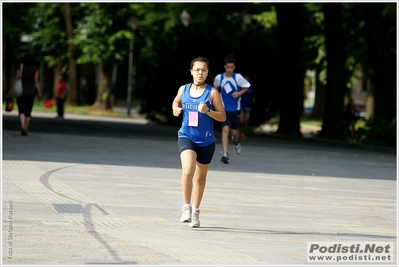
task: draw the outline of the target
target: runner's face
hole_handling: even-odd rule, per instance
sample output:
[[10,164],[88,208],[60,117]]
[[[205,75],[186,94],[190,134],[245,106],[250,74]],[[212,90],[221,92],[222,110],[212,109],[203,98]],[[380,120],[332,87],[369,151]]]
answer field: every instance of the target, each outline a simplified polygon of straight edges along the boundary
[[208,69],[207,63],[198,61],[195,61],[191,70],[191,74],[193,77],[195,85],[196,84],[201,84],[205,83],[205,81],[208,75],[209,70]]
[[233,73],[235,68],[236,68],[234,63],[226,63],[224,66],[226,74],[229,76],[231,76]]

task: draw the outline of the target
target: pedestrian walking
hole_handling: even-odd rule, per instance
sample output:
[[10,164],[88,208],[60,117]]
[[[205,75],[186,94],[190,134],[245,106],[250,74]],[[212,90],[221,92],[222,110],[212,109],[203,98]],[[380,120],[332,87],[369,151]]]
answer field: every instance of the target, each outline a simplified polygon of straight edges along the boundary
[[82,77],[81,80],[79,90],[79,104],[84,105],[86,102],[86,93],[87,81],[86,77]]
[[[193,59],[190,65],[190,71],[194,81],[180,87],[172,104],[173,115],[177,117],[182,113],[183,115],[181,127],[178,132],[178,146],[182,168],[181,184],[183,203],[181,222],[188,222],[189,227],[200,227],[199,212],[200,214],[200,206],[204,192],[207,174],[215,149],[214,120],[222,122],[226,119],[226,116],[220,96],[219,92],[211,85],[213,81],[209,72],[210,68],[208,60],[203,57],[198,57]],[[192,194],[193,198],[191,203]]]
[[31,114],[33,107],[36,92],[39,99],[42,97],[39,79],[39,74],[38,67],[34,64],[36,64],[36,58],[31,52],[27,51],[24,55],[22,59],[22,67],[23,71],[21,76],[21,67],[17,69],[14,80],[14,84],[21,78],[23,90],[21,95],[17,99],[18,111],[21,128],[21,136],[28,136],[28,129],[30,124],[31,118]]
[[216,76],[214,82],[214,87],[219,89],[221,97],[226,113],[226,120],[221,123],[222,129],[222,156],[221,161],[226,164],[229,163],[228,147],[229,139],[229,134],[231,133],[236,154],[241,154],[241,146],[239,138],[240,111],[241,109],[241,97],[248,89],[252,85],[239,73],[234,72],[236,65],[236,59],[234,55],[227,55],[224,60],[224,64],[225,72]]
[[355,134],[355,125],[359,117],[359,114],[356,108],[355,102],[351,97],[348,102],[345,106],[343,112],[343,127],[344,137],[347,138],[352,139]]
[[63,119],[64,117],[64,107],[67,94],[67,84],[65,79],[62,74],[58,75],[58,81],[56,89],[56,96],[57,110],[57,114],[58,114],[56,118],[60,118]]
[[[250,117],[251,116],[252,108],[253,105],[256,101],[256,92],[254,86],[253,87],[252,83],[247,92],[242,95],[241,100],[241,107],[240,122],[240,126],[239,133],[241,140],[245,140],[247,139],[246,134]],[[250,78],[248,75],[244,75],[245,79],[250,82]]]

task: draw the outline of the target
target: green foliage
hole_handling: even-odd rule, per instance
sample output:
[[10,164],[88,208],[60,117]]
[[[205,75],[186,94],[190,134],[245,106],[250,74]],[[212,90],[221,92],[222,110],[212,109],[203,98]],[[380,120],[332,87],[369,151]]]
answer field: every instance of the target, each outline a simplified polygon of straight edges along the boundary
[[[22,56],[23,50],[29,48],[20,42],[21,36],[25,34],[29,36],[34,29],[34,17],[30,16],[30,10],[37,4],[29,3],[2,3],[2,23],[3,45],[3,53],[7,53],[7,56],[4,57],[9,59],[10,55],[19,59]],[[7,62],[8,65],[11,62]]]
[[322,8],[322,4],[318,3],[305,3],[304,6],[307,13],[307,22],[305,26],[304,42],[305,46],[304,54],[309,54],[309,59],[308,68],[317,70],[317,78],[322,84],[326,84],[327,80],[327,75],[326,68],[327,66],[326,57],[325,38],[323,30],[324,30],[324,14]]
[[35,7],[30,10],[30,15],[35,18],[36,18],[35,25],[36,30],[32,34],[32,40],[31,44],[35,49],[40,57],[44,59],[48,67],[52,67],[55,66],[57,60],[63,61],[66,60],[67,43],[66,30],[63,9],[63,3],[38,3]]
[[386,146],[396,148],[396,138],[397,140],[396,131],[396,120],[388,122],[386,120],[379,118],[373,118],[375,119],[365,120],[365,127],[361,127],[357,129],[355,138],[357,143],[366,144],[380,146]]
[[3,11],[2,9],[3,20],[2,22],[3,36],[13,36],[20,37],[20,35],[24,33],[27,34],[31,33],[33,29],[34,19],[29,13],[31,8],[35,7],[35,4],[19,3],[4,3],[2,5]]
[[129,21],[128,13],[121,10],[128,8],[126,4],[91,3],[80,3],[84,11],[84,16],[79,21],[75,30],[75,37],[71,41],[75,44],[77,48],[81,49],[81,56],[77,59],[77,63],[81,64],[85,63],[104,64],[124,59],[124,57],[128,52],[126,49],[129,41],[134,39],[133,31],[129,27],[127,22]]
[[[157,122],[178,123],[170,112],[170,105],[180,85],[193,81],[188,70],[191,59],[202,55],[210,60],[210,73],[213,77],[224,71],[223,64],[223,58],[228,54],[235,54],[238,60],[237,71],[252,76],[254,83],[259,89],[257,106],[253,118],[256,124],[262,122],[269,116],[270,109],[266,109],[264,103],[270,102],[272,92],[277,79],[275,75],[277,62],[276,57],[275,27],[267,29],[253,18],[251,26],[244,29],[243,24],[242,13],[247,7],[243,4],[220,3],[210,4],[191,4],[169,3],[165,4],[131,4],[139,22],[137,30],[141,36],[135,46],[140,47],[139,53],[135,52],[135,63],[137,71],[136,93],[143,101],[141,111]],[[272,10],[270,4],[249,5],[253,15]],[[184,27],[180,20],[180,15],[185,8],[190,15],[190,22],[188,27]],[[143,41],[147,36],[151,37],[152,45],[148,45]],[[173,30],[169,30],[169,25],[174,24]],[[147,11],[139,10],[146,7]]]
[[103,95],[101,97],[103,101],[107,100],[109,98],[110,94],[109,92],[105,92],[101,94]]
[[[347,54],[346,67],[348,71],[346,75],[347,77],[347,88],[349,88],[355,84],[360,80],[366,80],[371,67],[369,61],[368,49],[365,37],[365,22],[361,6],[355,3],[342,3],[343,8],[344,28],[348,30],[345,31],[345,42]],[[357,75],[362,72],[362,76]]]
[[181,13],[182,4],[176,3],[132,3],[129,7],[135,15],[138,20],[138,29],[136,29],[142,33],[145,32],[158,32],[160,33],[173,31],[178,24],[180,23],[179,19],[180,11]]
[[256,14],[252,15],[253,19],[257,21],[258,23],[262,25],[267,29],[273,28],[277,27],[277,15],[275,9],[275,7],[273,6],[271,11],[265,11],[259,14]]
[[[280,63],[277,52],[279,46],[277,42],[278,24],[273,3],[222,3],[134,2],[130,3],[110,2],[79,2],[71,3],[71,13],[75,29],[75,39],[67,41],[64,16],[64,3],[51,2],[29,3],[3,3],[3,36],[5,40],[12,39],[8,47],[16,48],[13,54],[22,51],[20,40],[21,34],[31,34],[32,40],[27,44],[34,51],[38,59],[44,59],[48,67],[54,66],[57,60],[66,61],[68,41],[72,41],[76,46],[76,53],[79,63],[107,64],[112,65],[116,63],[127,67],[129,44],[134,39],[134,66],[136,70],[136,84],[134,90],[134,97],[143,101],[143,111],[155,120],[174,122],[175,118],[170,113],[170,104],[180,85],[192,81],[188,71],[190,60],[198,56],[205,56],[211,61],[211,73],[213,77],[224,71],[223,66],[223,57],[228,54],[235,54],[238,60],[236,71],[251,76],[251,81],[257,90],[257,100],[252,117],[253,125],[260,124],[276,114],[285,98],[281,97],[281,83],[277,67]],[[368,78],[374,74],[370,63],[368,46],[365,37],[365,22],[360,3],[342,3],[347,57],[345,75],[348,87],[359,80]],[[327,81],[325,47],[322,3],[304,3],[306,20],[304,32],[303,60],[300,64],[305,69],[316,69],[319,80],[323,83]],[[396,3],[387,3],[383,10],[384,25],[388,34],[390,60],[396,64]],[[184,8],[191,14],[189,27],[184,27],[180,20],[180,15]],[[242,15],[245,9],[252,13],[252,24],[243,26]],[[130,17],[137,18],[137,29],[133,30],[129,24]],[[356,76],[352,73],[360,68],[364,76]],[[291,73],[286,73],[289,80]],[[287,65],[291,62],[282,62]]]

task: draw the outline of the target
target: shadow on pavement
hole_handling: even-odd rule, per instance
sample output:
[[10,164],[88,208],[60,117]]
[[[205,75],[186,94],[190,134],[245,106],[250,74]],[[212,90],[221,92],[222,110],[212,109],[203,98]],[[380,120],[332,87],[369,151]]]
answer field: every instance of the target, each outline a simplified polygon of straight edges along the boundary
[[[16,115],[3,115],[3,160],[26,160],[56,162],[76,164],[99,164],[181,169],[177,146],[177,133],[178,127],[153,125],[142,123],[133,123],[129,120],[121,121],[91,120],[89,116],[76,119],[58,119],[35,116],[32,120],[29,135],[22,137],[20,133],[19,122]],[[229,146],[230,164],[224,164],[220,162],[220,133],[216,131],[217,145],[210,171],[277,174],[288,175],[323,176],[349,178],[396,180],[396,156],[395,152],[388,150],[369,151],[361,148],[339,144],[311,142],[307,140],[298,140],[282,139],[266,136],[250,136],[247,141],[242,141],[243,151],[241,155],[235,155],[233,146]]]
[[371,234],[351,233],[347,233],[343,232],[335,233],[312,232],[296,231],[277,231],[261,229],[249,229],[239,228],[217,227],[202,227],[197,230],[204,231],[227,232],[233,232],[238,234],[241,233],[248,234],[246,233],[251,233],[269,235],[297,235],[304,236],[302,235],[311,236],[332,236],[336,237],[340,236],[348,238],[348,237],[373,238],[377,239],[386,238],[391,238],[394,236],[388,235],[375,235]]

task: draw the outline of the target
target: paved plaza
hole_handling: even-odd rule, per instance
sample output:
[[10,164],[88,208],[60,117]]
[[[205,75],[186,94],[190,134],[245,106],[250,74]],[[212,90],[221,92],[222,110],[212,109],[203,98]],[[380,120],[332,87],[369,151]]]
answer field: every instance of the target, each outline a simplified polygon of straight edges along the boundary
[[131,118],[115,118],[66,114],[66,119],[54,119],[55,114],[33,112],[29,136],[21,136],[17,114],[13,112],[3,114],[2,149],[2,265],[9,265],[179,265],[300,265],[315,264],[308,261],[307,242],[355,243],[364,242],[393,242],[394,260],[385,264],[397,264],[397,163],[396,152],[390,149],[366,148],[348,144],[328,143],[253,135],[242,141],[242,155],[236,155],[230,145],[230,164],[220,163],[220,136],[217,132],[216,151],[209,170],[205,192],[201,206],[201,227],[193,230],[179,220],[181,214],[180,161],[177,148],[177,127],[152,125],[136,115]]

